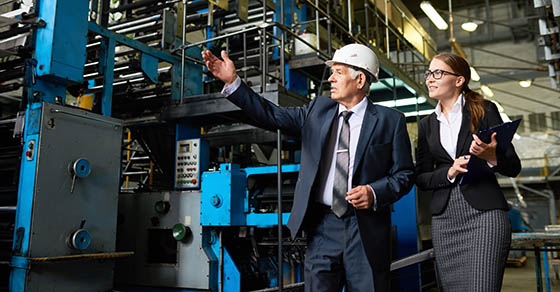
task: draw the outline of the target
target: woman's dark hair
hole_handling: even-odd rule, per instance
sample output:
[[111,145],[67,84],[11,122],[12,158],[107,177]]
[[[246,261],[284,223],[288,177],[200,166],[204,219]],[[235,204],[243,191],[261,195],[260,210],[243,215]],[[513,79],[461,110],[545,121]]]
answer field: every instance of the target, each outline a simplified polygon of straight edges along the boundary
[[477,133],[478,122],[484,117],[484,97],[480,94],[471,90],[468,86],[470,80],[471,72],[468,62],[463,58],[455,54],[447,53],[441,53],[433,57],[447,64],[452,69],[454,73],[458,74],[464,77],[465,81],[461,89],[466,102],[466,104],[471,114],[471,126],[470,128],[472,133]]

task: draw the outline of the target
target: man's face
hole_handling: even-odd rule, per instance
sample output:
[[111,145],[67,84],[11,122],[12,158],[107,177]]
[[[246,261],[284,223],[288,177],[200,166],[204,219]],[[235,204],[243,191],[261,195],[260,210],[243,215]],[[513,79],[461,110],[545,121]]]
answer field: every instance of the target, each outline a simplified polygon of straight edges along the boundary
[[331,74],[328,80],[331,85],[330,93],[332,99],[338,102],[343,101],[347,101],[351,99],[355,96],[360,94],[361,90],[359,84],[359,77],[352,79],[350,71],[348,66],[340,64],[335,64],[331,66]]

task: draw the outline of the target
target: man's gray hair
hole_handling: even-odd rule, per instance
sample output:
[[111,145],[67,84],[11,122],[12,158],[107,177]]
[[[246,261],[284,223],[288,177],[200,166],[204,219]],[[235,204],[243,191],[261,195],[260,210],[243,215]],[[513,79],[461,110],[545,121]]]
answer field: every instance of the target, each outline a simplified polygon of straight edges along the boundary
[[371,77],[365,72],[363,70],[357,69],[351,66],[348,66],[349,71],[352,79],[356,79],[358,75],[360,72],[364,74],[366,78],[366,80],[364,86],[362,87],[362,91],[367,95],[369,95],[371,83]]

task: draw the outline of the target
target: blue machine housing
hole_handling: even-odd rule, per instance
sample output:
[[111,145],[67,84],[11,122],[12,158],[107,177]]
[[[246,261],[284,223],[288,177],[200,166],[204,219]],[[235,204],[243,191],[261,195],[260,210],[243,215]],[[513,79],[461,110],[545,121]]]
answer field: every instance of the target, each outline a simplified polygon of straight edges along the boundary
[[[247,180],[252,176],[277,174],[277,166],[253,167],[242,169],[237,164],[221,164],[219,170],[206,172],[202,175],[201,198],[201,224],[207,232],[215,233],[215,227],[238,226],[249,226],[261,228],[269,228],[278,224],[278,213],[258,213],[249,208],[249,191],[247,187]],[[393,205],[392,220],[396,233],[395,237],[397,249],[394,255],[399,259],[418,253],[418,235],[416,219],[416,200],[415,189],[412,189],[409,193]],[[420,269],[418,264],[398,271],[400,280],[406,277],[407,281],[399,281],[400,291],[420,291]],[[239,271],[226,248],[223,248],[224,264],[223,275],[224,279],[238,279]],[[283,174],[299,172],[299,165],[282,165]],[[233,282],[224,280],[224,285],[228,286],[232,291],[240,291],[240,287]],[[219,258],[218,243],[214,240],[210,245],[215,256]],[[276,287],[277,283],[272,271],[271,273],[269,287]],[[289,213],[283,213],[282,224],[286,225],[289,217]],[[290,267],[285,262],[284,275],[289,274]],[[299,273],[295,271],[296,278],[300,278]]]
[[244,171],[240,169],[239,165],[233,164],[220,164],[220,170],[203,173],[202,177],[201,200],[201,225],[206,226],[240,226],[245,225],[246,221],[245,214],[247,179]]
[[86,50],[86,40],[88,28],[87,17],[88,19],[88,1],[43,0],[39,1],[39,5],[40,18],[46,22],[46,27],[37,29],[36,40],[37,45],[35,54],[37,59],[37,76],[52,76],[80,83],[83,82],[83,69],[85,64]]

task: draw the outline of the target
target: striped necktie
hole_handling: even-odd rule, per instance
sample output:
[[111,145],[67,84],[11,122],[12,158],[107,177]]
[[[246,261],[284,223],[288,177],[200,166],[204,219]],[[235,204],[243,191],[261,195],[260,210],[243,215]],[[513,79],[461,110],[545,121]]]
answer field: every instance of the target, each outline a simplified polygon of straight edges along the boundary
[[343,116],[343,125],[339,136],[334,177],[333,196],[331,210],[340,218],[347,212],[348,204],[345,198],[348,191],[349,154],[350,130],[349,121],[348,121],[352,113],[351,111],[345,111],[340,114]]

